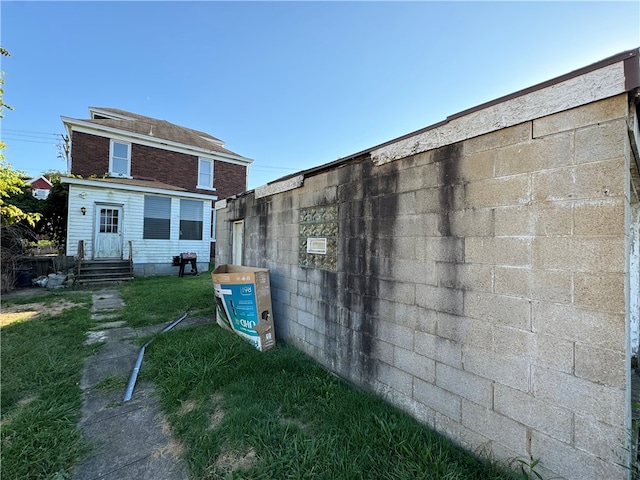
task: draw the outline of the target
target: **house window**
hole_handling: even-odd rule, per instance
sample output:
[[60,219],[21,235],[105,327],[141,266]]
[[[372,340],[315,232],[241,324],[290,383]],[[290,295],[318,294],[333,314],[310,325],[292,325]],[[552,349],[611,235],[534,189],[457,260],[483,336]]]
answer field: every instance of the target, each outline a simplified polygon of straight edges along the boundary
[[207,159],[199,158],[198,165],[198,183],[196,188],[213,190],[213,160]]
[[111,140],[110,153],[110,161],[109,170],[110,174],[118,176],[130,176],[131,145],[127,143]]
[[144,198],[144,214],[143,239],[170,239],[170,225],[171,199],[166,197],[146,195]]
[[187,200],[181,199],[180,204],[180,231],[179,240],[202,240],[203,236],[203,202],[201,201]]

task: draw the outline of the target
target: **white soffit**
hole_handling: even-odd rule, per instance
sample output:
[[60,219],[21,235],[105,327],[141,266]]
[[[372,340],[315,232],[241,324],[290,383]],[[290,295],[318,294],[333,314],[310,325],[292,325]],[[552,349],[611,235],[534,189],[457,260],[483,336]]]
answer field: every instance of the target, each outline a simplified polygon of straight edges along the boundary
[[379,165],[505,128],[617,95],[626,92],[625,81],[624,60],[602,68],[497,104],[453,119],[442,125],[370,151],[374,164]]

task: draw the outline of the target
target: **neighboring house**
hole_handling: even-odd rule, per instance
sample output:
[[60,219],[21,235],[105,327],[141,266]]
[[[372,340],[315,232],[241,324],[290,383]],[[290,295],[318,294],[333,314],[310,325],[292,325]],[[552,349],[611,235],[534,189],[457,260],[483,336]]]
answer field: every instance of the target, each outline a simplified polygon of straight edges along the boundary
[[535,468],[545,478],[622,480],[630,477],[638,432],[640,377],[630,366],[638,345],[640,278],[640,157],[639,152],[640,50],[628,51],[547,82],[448,117],[444,121],[339,160],[291,176],[217,203],[217,262],[269,268],[276,336],[298,347],[340,376],[376,393],[472,451],[489,453],[494,459],[539,461]]
[[116,109],[91,107],[89,119],[62,118],[71,143],[68,171],[79,178],[63,177],[62,181],[69,184],[67,255],[77,255],[82,240],[84,259],[128,258],[131,252],[136,276],[173,273],[172,258],[182,252],[197,252],[199,268],[206,269],[214,252],[215,235],[213,218],[212,201],[246,191],[248,167],[253,161],[224,148],[224,142],[206,133],[172,124],[168,122]]
[[39,176],[39,177],[25,181],[29,184],[33,197],[38,199],[43,200],[47,198],[53,185],[47,178],[43,176]]

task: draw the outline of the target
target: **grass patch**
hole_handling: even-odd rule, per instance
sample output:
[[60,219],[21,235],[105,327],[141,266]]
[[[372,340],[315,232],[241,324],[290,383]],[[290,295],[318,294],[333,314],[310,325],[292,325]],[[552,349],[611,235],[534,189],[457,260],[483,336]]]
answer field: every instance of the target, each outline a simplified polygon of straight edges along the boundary
[[238,337],[216,326],[211,325],[176,331],[158,337],[146,354],[142,376],[153,380],[173,430],[185,447],[185,457],[194,479],[228,478],[275,479],[418,479],[513,479],[511,473],[490,462],[486,463],[457,448],[441,436],[419,424],[409,416],[374,396],[354,388],[325,370],[298,350],[283,344],[262,354]]
[[54,316],[42,316],[1,327],[1,361],[2,389],[0,393],[0,403],[2,407],[0,432],[2,471],[3,477],[15,479],[49,479],[56,475],[60,478],[77,463],[84,451],[77,423],[80,417],[81,399],[80,381],[84,359],[98,347],[84,345],[85,333],[92,325],[89,309],[91,299],[88,294],[79,295],[74,293],[70,296],[57,294],[37,298],[39,302],[65,299],[82,305],[67,309]]
[[129,376],[125,375],[119,375],[109,374],[100,381],[93,386],[93,390],[94,389],[106,392],[115,392],[124,391],[127,385]]
[[186,312],[191,316],[213,315],[215,302],[210,272],[205,272],[197,276],[173,277],[150,277],[137,279],[121,286],[120,291],[126,306],[121,318],[127,321],[130,326],[137,327],[157,324],[173,320]]

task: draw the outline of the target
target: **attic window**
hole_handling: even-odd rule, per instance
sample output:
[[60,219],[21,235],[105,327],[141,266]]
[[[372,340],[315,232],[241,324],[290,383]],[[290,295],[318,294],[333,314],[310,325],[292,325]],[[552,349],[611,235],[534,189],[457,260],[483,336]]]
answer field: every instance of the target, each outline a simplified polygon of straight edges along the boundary
[[94,114],[93,117],[94,121],[95,120],[109,119],[110,118],[102,115],[96,114]]

